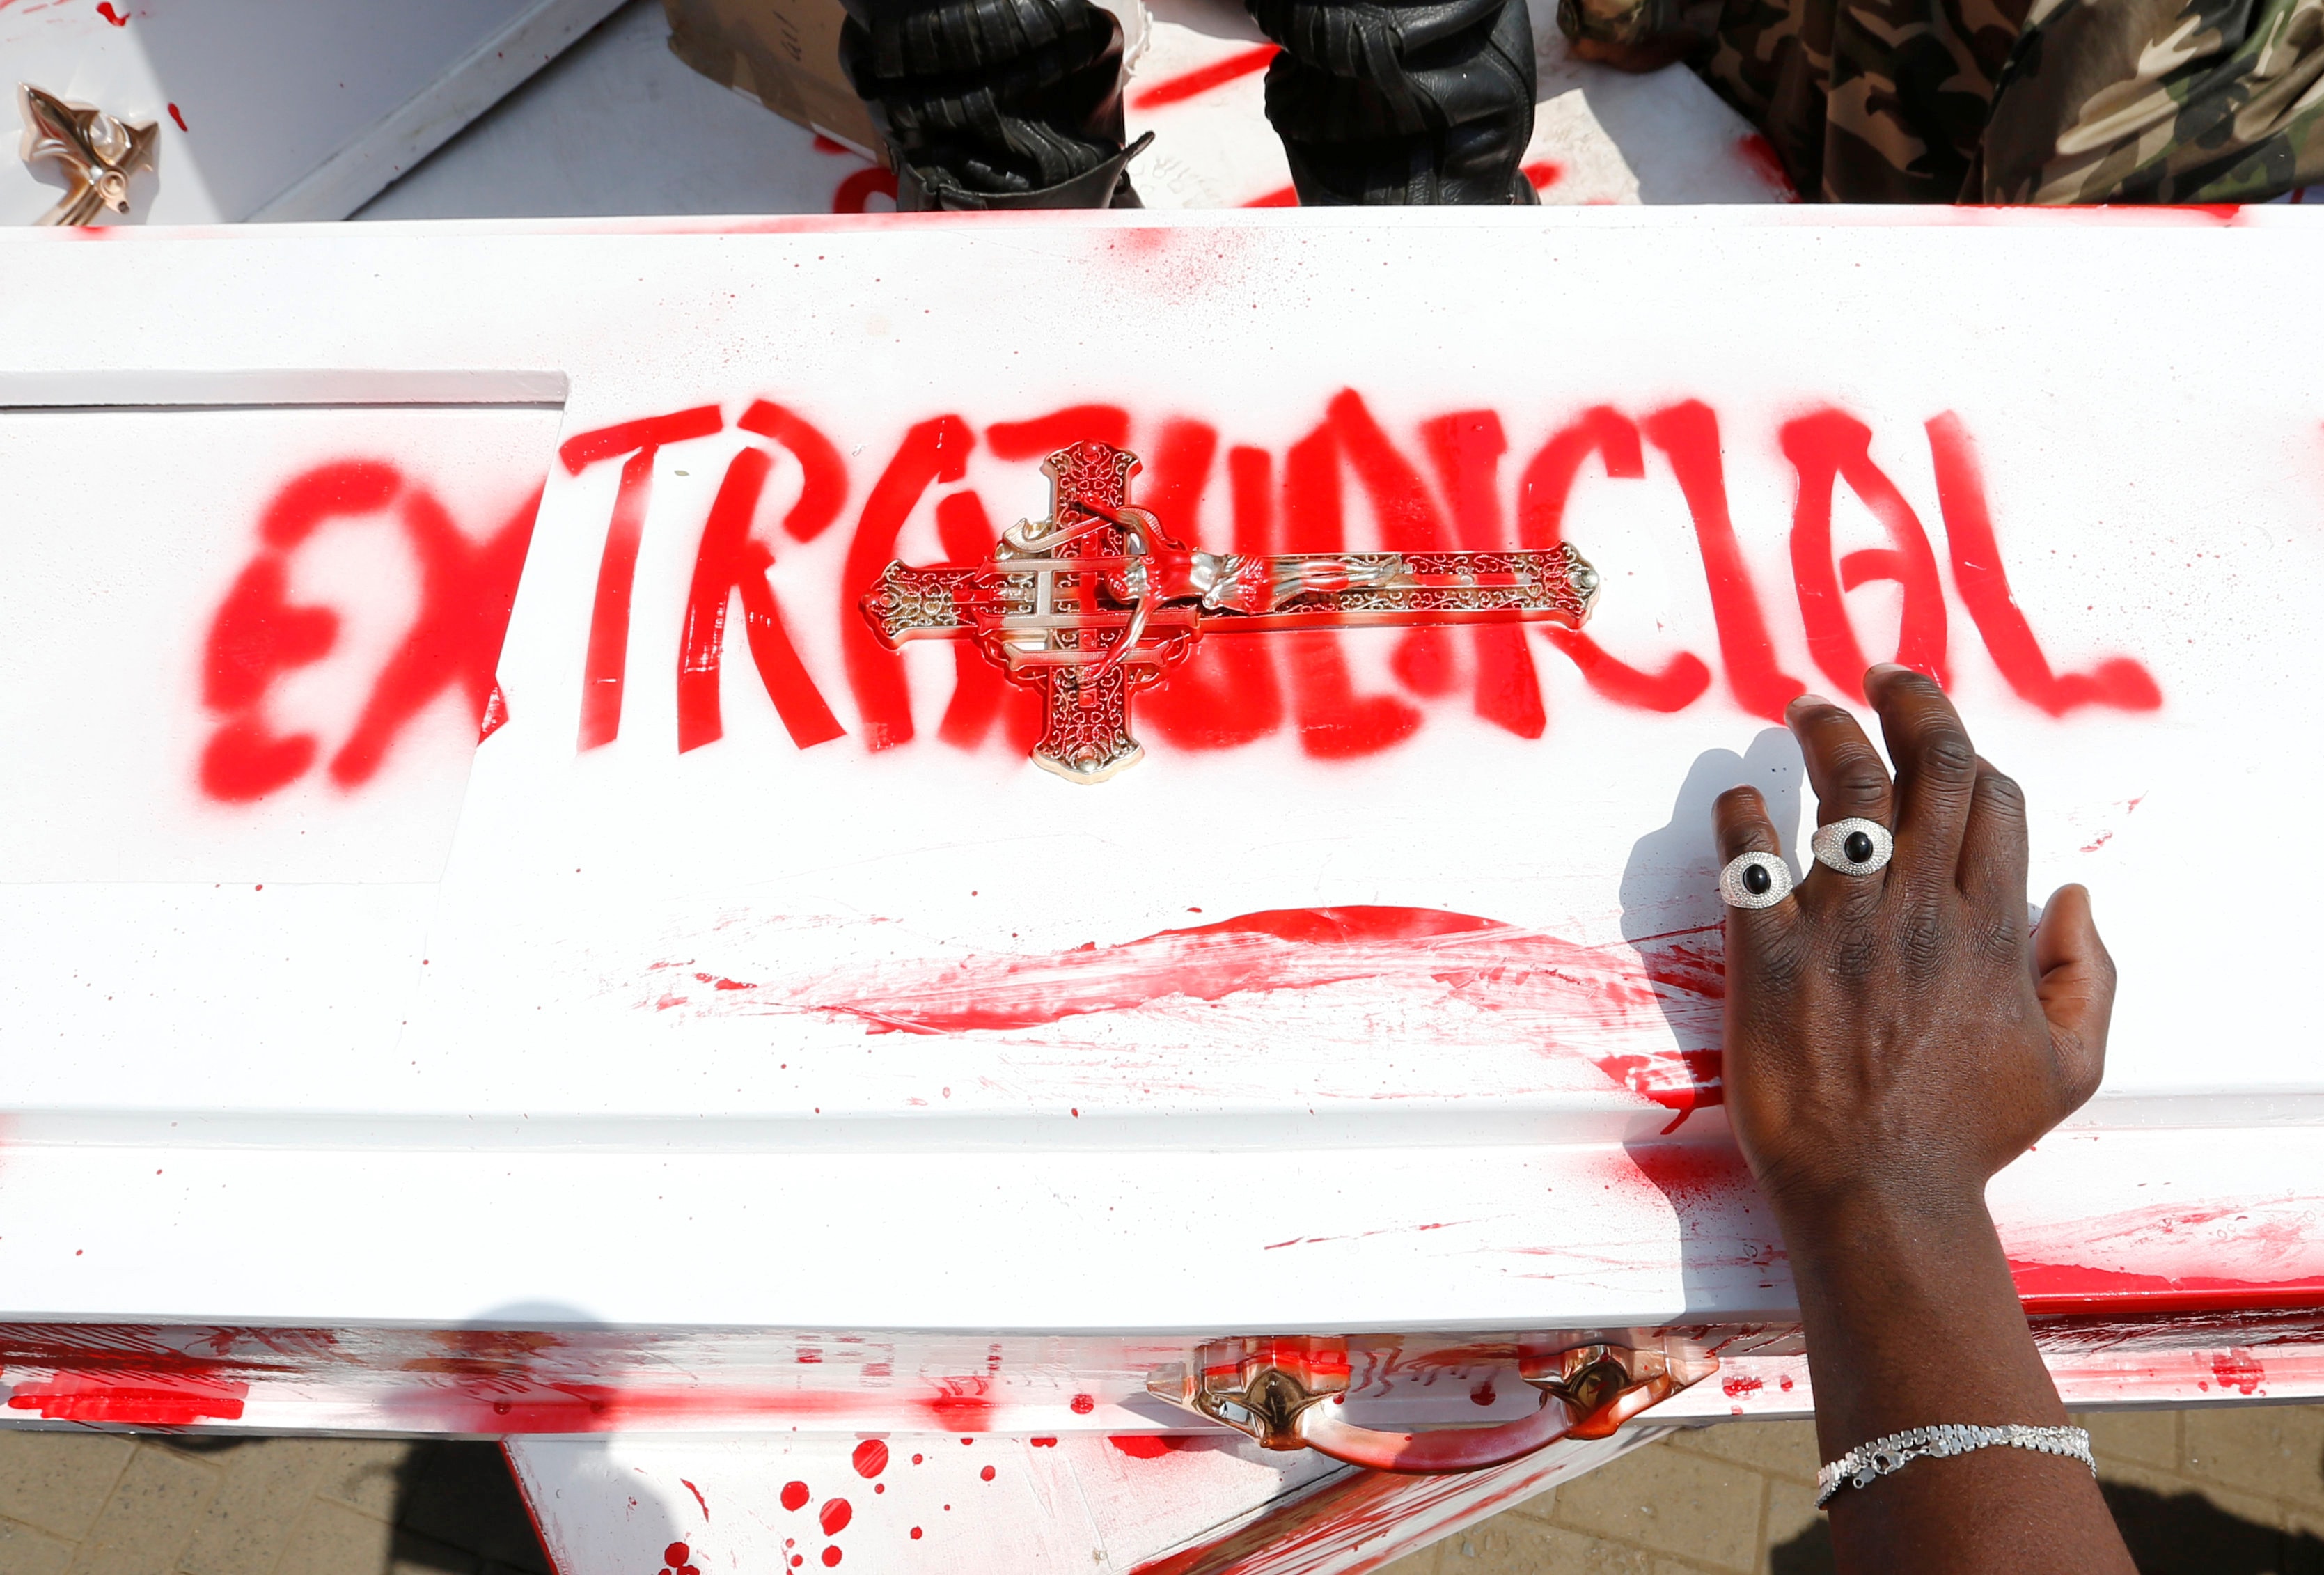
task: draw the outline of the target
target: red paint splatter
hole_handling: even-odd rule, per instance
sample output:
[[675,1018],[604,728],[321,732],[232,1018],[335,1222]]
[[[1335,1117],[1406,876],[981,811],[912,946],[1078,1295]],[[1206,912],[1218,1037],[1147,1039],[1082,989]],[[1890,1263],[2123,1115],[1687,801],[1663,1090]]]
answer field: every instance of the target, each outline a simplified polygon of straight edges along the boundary
[[97,9],[99,15],[115,27],[125,27],[130,20],[127,14],[117,12],[108,0],[99,0]]
[[996,1474],[996,1469],[990,1464],[982,1469],[980,1475],[981,1479],[987,1482],[994,1480]]
[[794,1480],[787,1483],[781,1490],[779,1497],[782,1507],[788,1511],[796,1511],[803,1507],[812,1496],[805,1482]]
[[1249,48],[1202,67],[1140,87],[1130,95],[1127,105],[1132,109],[1146,110],[1182,102],[1266,69],[1280,49],[1270,41]]
[[1245,202],[1241,206],[1247,208],[1295,207],[1299,206],[1296,186],[1286,186]]
[[1058,1439],[1055,1437],[1033,1437],[1028,1441],[1030,1447],[1056,1447],[1058,1442]]
[[2265,1368],[2246,1349],[2239,1349],[2211,1358],[2210,1369],[2214,1377],[2223,1387],[2232,1388],[2247,1396],[2252,1395],[2265,1380]]
[[636,558],[651,489],[653,462],[661,446],[717,434],[724,426],[720,407],[711,404],[576,434],[559,447],[559,458],[571,475],[605,459],[626,456],[602,553],[585,667],[585,684],[578,747],[585,751],[612,741],[619,732]]
[[1093,1411],[1095,1403],[1093,1396],[1086,1394],[1075,1394],[1070,1403],[1070,1408],[1076,1415],[1088,1415]]
[[706,1521],[710,1517],[706,1499],[697,1487],[688,1479],[681,1478],[681,1483],[696,1500]]
[[825,1536],[834,1536],[845,1528],[852,1519],[852,1506],[845,1498],[832,1498],[824,1504],[818,1514],[818,1521]]
[[662,1557],[665,1563],[673,1566],[682,1565],[689,1561],[690,1552],[689,1545],[682,1542],[675,1542],[666,1546]]
[[923,1529],[918,1526],[910,1527],[909,1535],[911,1540],[920,1540],[923,1536]]
[[1722,1390],[1729,1398],[1738,1398],[1761,1390],[1764,1386],[1763,1380],[1757,1377],[1738,1376],[1722,1379]]
[[879,1477],[889,1464],[890,1455],[888,1445],[882,1441],[874,1439],[861,1441],[853,1452],[852,1464],[859,1476],[868,1479]]
[[835,1567],[842,1561],[843,1556],[842,1550],[836,1546],[829,1546],[823,1550],[820,1561],[827,1568]]
[[1543,160],[1526,163],[1521,166],[1521,171],[1536,191],[1545,189],[1563,178],[1563,167],[1554,161]]
[[[1524,1021],[1547,1054],[1582,1054],[1612,1079],[1681,1115],[1720,1101],[1718,1037],[1725,992],[1716,926],[1646,939],[1632,951],[1590,947],[1473,916],[1414,907],[1349,907],[1261,912],[1108,946],[1043,955],[974,957],[943,964],[901,963],[801,986],[792,998],[798,1009],[857,1017],[870,1031],[937,1034],[1026,1028],[1075,1016],[1131,1010],[1174,996],[1214,1002],[1234,996],[1363,981],[1399,999],[1452,999]],[[1605,1053],[1604,1044],[1628,1042],[1631,1027],[1678,1028],[1684,1049],[1675,1054]],[[936,1407],[985,1406],[982,1387],[933,1403]]]
[[243,1416],[249,1386],[243,1382],[165,1375],[97,1375],[61,1371],[44,1382],[16,1385],[6,1404],[11,1410],[35,1412],[43,1419],[129,1426],[183,1426],[204,1421],[237,1421]]
[[189,130],[179,106],[174,103],[168,103],[166,106],[167,112],[181,132],[186,132]]

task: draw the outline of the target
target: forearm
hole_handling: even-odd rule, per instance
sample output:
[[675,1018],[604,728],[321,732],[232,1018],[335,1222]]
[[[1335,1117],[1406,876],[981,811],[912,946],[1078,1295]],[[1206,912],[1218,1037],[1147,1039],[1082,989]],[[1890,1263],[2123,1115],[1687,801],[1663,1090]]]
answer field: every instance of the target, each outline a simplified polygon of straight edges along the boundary
[[[1940,1423],[2062,1425],[2066,1415],[2023,1315],[1997,1234],[1980,1201],[1939,1202],[1922,1198],[1901,1207],[1858,1200],[1785,1223],[1800,1297],[1824,1460],[1895,1431]],[[2131,1575],[2132,1568],[2095,1483],[2077,1460],[1997,1446],[1953,1457],[1920,1460],[1864,1488],[1844,1488],[1830,1505],[1832,1536],[1843,1570],[2089,1572]]]

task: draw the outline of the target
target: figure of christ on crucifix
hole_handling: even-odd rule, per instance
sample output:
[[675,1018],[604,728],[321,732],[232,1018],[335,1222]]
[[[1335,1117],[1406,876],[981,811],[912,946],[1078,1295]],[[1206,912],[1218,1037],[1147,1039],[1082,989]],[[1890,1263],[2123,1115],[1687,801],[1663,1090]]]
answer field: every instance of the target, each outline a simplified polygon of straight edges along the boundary
[[1075,783],[1100,783],[1138,761],[1143,751],[1130,731],[1132,694],[1165,681],[1204,637],[1277,631],[1548,621],[1580,629],[1599,593],[1599,574],[1568,545],[1551,551],[1294,554],[1266,557],[1192,551],[1128,496],[1139,457],[1103,443],[1085,442],[1053,452],[1042,465],[1052,484],[1049,517],[1014,524],[979,564],[890,565],[860,606],[879,639],[892,650],[912,639],[970,640],[1014,682],[1041,692],[1045,721],[1032,756],[1039,766]]

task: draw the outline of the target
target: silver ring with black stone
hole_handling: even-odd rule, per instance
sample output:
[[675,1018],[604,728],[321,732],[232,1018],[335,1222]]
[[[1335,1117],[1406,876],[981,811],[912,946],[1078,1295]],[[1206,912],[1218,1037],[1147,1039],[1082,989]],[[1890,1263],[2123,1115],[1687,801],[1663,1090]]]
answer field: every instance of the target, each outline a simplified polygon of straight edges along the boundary
[[1895,842],[1889,830],[1873,820],[1849,817],[1820,827],[1812,835],[1811,848],[1816,861],[1840,874],[1858,878],[1877,872],[1892,860]]
[[1775,853],[1756,852],[1740,854],[1725,865],[1720,878],[1720,893],[1723,902],[1732,907],[1756,909],[1775,906],[1792,892],[1794,883],[1789,866]]

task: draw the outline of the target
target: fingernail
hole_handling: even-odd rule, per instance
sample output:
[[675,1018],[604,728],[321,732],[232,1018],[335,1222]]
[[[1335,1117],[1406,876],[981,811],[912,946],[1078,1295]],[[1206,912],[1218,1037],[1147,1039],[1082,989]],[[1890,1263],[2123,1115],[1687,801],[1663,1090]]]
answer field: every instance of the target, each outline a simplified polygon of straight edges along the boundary
[[1868,670],[1868,677],[1896,672],[1907,672],[1911,670],[1901,664],[1891,662],[1874,663]]
[[1802,694],[1790,702],[1790,707],[1797,707],[1821,705],[1829,705],[1832,704],[1827,697],[1816,693],[1810,692]]

